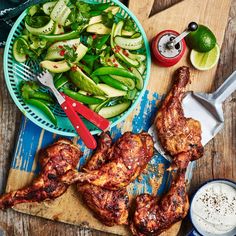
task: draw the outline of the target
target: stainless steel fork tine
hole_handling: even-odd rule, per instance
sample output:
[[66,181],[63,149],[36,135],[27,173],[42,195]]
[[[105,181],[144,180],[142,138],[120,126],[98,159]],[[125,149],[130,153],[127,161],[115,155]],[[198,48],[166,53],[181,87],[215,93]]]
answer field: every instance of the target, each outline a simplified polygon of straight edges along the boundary
[[27,70],[34,74],[34,70],[33,72],[32,68],[25,64],[21,63],[22,64],[17,64],[15,65],[25,70]]
[[15,70],[16,74],[22,78],[23,77],[25,77],[30,80],[35,80],[35,77],[37,77],[33,74],[29,73],[24,70],[23,72],[23,70],[16,67],[15,66]]
[[15,67],[18,71],[23,72],[25,72],[31,76],[35,77],[35,74],[32,70],[26,69],[16,64]]
[[28,77],[24,76],[21,74],[17,72],[16,71],[16,75],[22,79],[26,81],[32,80],[31,77]]

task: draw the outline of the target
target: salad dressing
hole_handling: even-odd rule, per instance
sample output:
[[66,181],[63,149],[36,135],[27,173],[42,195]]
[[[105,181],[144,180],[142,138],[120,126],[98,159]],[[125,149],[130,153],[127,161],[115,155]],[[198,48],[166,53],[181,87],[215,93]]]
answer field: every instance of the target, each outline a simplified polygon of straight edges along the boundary
[[221,235],[231,231],[236,227],[236,189],[224,183],[212,182],[201,188],[196,194],[193,200],[191,210],[192,220],[194,224],[199,230],[199,231],[205,235]]

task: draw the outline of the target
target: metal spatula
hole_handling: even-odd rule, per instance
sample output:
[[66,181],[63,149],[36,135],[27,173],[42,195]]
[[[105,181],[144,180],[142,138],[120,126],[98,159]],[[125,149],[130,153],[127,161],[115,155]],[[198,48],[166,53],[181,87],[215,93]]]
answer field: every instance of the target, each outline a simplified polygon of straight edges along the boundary
[[[199,121],[200,121],[202,130],[202,143],[204,147],[223,127],[224,123],[224,117],[222,107],[223,102],[236,90],[236,72],[235,70],[215,92],[211,94],[190,92],[186,94],[182,104],[183,105],[184,113],[186,117],[191,117]],[[154,139],[155,144],[155,148],[158,152],[169,160],[171,160],[169,156],[167,155],[158,141],[157,135],[154,124],[149,128],[148,133],[152,135]]]

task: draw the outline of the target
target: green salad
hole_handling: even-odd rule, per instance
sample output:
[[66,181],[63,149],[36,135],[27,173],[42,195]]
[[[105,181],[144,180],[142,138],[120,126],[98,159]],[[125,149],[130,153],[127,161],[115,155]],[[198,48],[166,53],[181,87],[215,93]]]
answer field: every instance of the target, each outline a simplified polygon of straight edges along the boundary
[[[14,41],[13,48],[13,55],[16,61],[23,63],[29,60],[37,60],[42,68],[49,71],[53,74],[55,87],[63,93],[80,102],[86,105],[99,114],[106,118],[111,118],[119,115],[124,112],[129,108],[136,97],[137,92],[143,89],[143,75],[145,71],[146,53],[141,33],[137,29],[133,20],[128,17],[124,19],[121,15],[119,6],[109,3],[93,4],[89,4],[82,1],[72,0],[60,0],[56,1],[49,1],[43,4],[33,6],[29,8],[24,22],[25,26],[20,36]],[[30,81],[22,81],[20,87],[20,91],[25,102],[42,110],[56,126],[56,118],[52,111],[51,107],[56,105],[53,96],[36,82]]]

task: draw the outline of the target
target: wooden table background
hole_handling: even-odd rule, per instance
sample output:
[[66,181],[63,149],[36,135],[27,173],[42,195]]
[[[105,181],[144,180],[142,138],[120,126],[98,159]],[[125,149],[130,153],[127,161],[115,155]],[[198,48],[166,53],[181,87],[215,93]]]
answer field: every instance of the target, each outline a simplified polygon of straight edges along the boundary
[[[205,181],[214,178],[227,178],[236,181],[236,92],[225,103],[224,107],[225,119],[225,126],[223,131],[218,134],[216,138],[209,143],[206,147],[204,157],[197,162],[197,166],[193,174],[190,192],[192,192]],[[63,235],[71,236],[75,235],[79,236],[90,235],[108,235],[104,233],[87,229],[81,229],[77,227],[61,223],[51,221],[19,213],[10,209],[4,212],[0,210],[0,236],[4,235],[8,236],[39,236],[43,235],[58,236]],[[0,194],[4,193],[7,178],[18,130],[21,119],[21,114],[11,99],[4,82],[3,69],[3,49],[0,49],[0,114],[1,118],[0,129]],[[218,67],[213,90],[219,86],[236,68],[236,0],[233,0],[230,11],[229,18],[224,41],[222,48],[220,60]],[[155,0],[151,15],[170,6],[181,0]],[[191,226],[187,218],[183,223],[180,235],[185,235],[190,230]],[[123,0],[124,4],[127,1]]]

